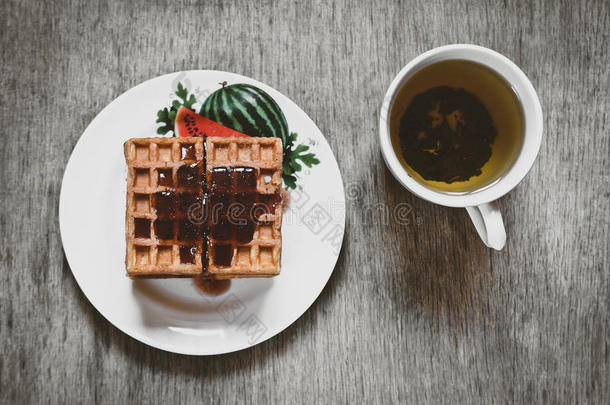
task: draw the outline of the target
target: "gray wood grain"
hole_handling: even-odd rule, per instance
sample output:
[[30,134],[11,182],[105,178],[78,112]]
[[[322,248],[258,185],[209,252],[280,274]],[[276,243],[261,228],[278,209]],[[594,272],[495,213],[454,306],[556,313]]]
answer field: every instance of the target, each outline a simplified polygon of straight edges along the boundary
[[[543,1],[523,2],[418,0],[401,2],[201,2],[97,2],[6,0],[0,2],[0,99],[2,192],[0,196],[0,342],[0,401],[4,403],[145,402],[199,403],[203,401],[298,403],[305,402],[510,403],[610,403],[610,233],[609,116],[610,5],[607,1]],[[278,336],[251,349],[223,356],[196,358],[170,354],[143,345],[115,329],[89,304],[77,285],[64,258],[58,228],[58,198],[64,167],[80,134],[102,108],[128,88],[163,73],[198,68],[229,70],[261,80],[290,97],[312,117],[329,141],[337,157],[346,183],[358,190],[350,200],[345,244],[333,277],[315,304],[293,325]],[[499,253],[483,248],[464,210],[433,206],[404,191],[384,168],[377,142],[378,107],[388,85],[396,72],[414,56],[435,46],[464,41],[494,48],[520,64],[539,92],[545,116],[545,134],[539,158],[525,181],[500,201],[509,237],[506,249]],[[383,223],[379,214],[363,211],[361,206],[377,202],[412,205],[411,224]]]

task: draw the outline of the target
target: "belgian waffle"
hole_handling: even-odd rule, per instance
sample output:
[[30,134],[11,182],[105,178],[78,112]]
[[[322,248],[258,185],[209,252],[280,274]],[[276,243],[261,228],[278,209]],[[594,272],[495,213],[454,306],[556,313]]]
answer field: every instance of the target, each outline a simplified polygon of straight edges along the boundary
[[205,159],[203,138],[136,138],[125,141],[124,152],[128,168],[126,208],[126,261],[127,275],[132,278],[144,277],[149,278],[192,277],[202,273],[202,252],[205,252],[201,235],[201,226],[197,220],[203,211],[202,202],[203,191],[201,184]]
[[[208,190],[208,221],[210,230],[208,249],[209,264],[203,275],[217,279],[224,279],[250,277],[272,277],[280,273],[282,210],[281,181],[283,153],[281,140],[277,138],[237,138],[209,137],[206,141],[206,178]],[[254,213],[246,222],[245,228],[251,225],[251,239],[242,240],[234,233],[241,226],[237,221],[225,229],[234,234],[219,236],[214,227],[227,218],[239,220],[240,213],[234,219],[229,211],[222,208],[222,204],[231,202],[245,203],[246,211],[255,206]],[[254,221],[248,226],[248,220]],[[218,211],[219,200],[221,207]]]

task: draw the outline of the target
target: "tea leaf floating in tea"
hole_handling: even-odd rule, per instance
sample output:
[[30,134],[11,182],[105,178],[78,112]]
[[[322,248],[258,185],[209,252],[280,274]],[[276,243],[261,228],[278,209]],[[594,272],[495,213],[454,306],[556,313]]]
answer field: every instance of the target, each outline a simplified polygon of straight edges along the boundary
[[457,181],[468,181],[471,177],[481,175],[481,169],[491,156],[491,148],[497,132],[489,112],[477,97],[464,89],[445,86],[438,86],[416,95],[407,108],[402,118],[399,133],[401,147],[405,161],[425,179],[450,183]]

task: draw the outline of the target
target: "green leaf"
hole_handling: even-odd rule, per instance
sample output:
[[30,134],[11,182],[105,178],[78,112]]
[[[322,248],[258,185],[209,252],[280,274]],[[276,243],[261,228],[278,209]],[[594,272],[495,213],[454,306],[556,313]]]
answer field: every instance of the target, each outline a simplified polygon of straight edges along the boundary
[[185,99],[188,93],[187,89],[183,87],[182,83],[180,81],[177,86],[177,91],[174,93],[180,98]]
[[301,160],[306,166],[310,168],[314,165],[316,165],[320,163],[320,162],[315,156],[313,153],[309,153],[304,155],[298,156]]
[[193,106],[196,102],[196,98],[194,94],[189,94],[188,90],[179,81],[175,94],[180,100],[172,100],[171,105],[162,109],[157,112],[157,120],[154,122],[164,124],[157,129],[158,134],[164,135],[171,131],[173,132],[173,136],[176,136],[175,129],[175,121],[178,110],[183,106],[193,110]]
[[293,151],[292,153],[295,154],[297,154],[301,152],[305,151],[309,149],[309,146],[301,144],[299,144]]
[[287,139],[284,148],[283,177],[284,182],[287,188],[292,188],[293,190],[296,186],[297,177],[294,173],[301,171],[302,167],[301,163],[310,168],[314,165],[318,164],[321,162],[316,158],[314,153],[304,153],[309,150],[309,146],[303,144],[299,144],[295,148],[294,144],[297,139],[297,133],[290,133]]
[[158,111],[157,114],[157,118],[156,122],[158,123],[163,122],[167,118],[168,110],[169,109],[165,108],[163,109]]
[[193,104],[196,102],[196,99],[194,95],[192,93],[188,99],[187,101],[186,99],[184,104],[187,108],[192,109]]
[[285,184],[287,188],[291,189],[295,189],[296,187],[296,177],[292,175],[288,175],[290,176],[283,176],[283,179]]

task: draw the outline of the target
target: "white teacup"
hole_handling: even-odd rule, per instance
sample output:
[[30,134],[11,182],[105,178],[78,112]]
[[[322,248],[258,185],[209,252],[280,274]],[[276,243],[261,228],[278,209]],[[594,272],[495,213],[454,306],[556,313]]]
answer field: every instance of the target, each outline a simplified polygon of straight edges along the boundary
[[[458,44],[439,47],[424,53],[409,62],[396,76],[389,87],[383,101],[380,116],[380,135],[381,151],[387,166],[397,180],[412,193],[428,201],[445,206],[466,208],[483,242],[489,247],[500,250],[505,246],[506,234],[501,214],[496,200],[512,190],[526,175],[532,166],[540,148],[543,131],[543,118],[541,106],[536,92],[527,77],[514,63],[504,56],[492,50],[480,46],[464,44]],[[521,148],[513,165],[504,172],[497,181],[480,189],[468,192],[456,193],[438,191],[430,188],[413,178],[402,165],[392,145],[389,119],[396,96],[404,83],[415,73],[425,67],[441,61],[454,59],[476,62],[489,68],[503,77],[511,86],[517,95],[522,106],[524,118],[524,136]]]

